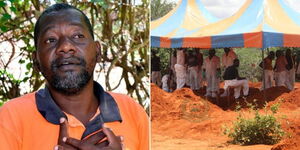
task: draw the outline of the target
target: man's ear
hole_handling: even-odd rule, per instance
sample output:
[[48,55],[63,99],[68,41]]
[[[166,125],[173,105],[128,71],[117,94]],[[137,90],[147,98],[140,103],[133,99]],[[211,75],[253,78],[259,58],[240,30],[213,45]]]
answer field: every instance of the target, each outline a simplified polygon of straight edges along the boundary
[[95,41],[97,52],[96,50],[96,55],[97,59],[96,57],[97,63],[101,62],[101,55],[102,57],[101,52],[101,43],[100,45],[99,41]]
[[32,54],[33,65],[34,69],[38,71],[39,73],[40,71],[40,67],[39,63],[37,59],[37,54],[35,50]]

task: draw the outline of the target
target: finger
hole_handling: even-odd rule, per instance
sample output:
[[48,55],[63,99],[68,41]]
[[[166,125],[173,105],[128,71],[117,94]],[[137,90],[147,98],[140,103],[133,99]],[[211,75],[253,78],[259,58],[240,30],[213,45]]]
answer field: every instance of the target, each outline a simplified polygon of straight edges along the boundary
[[63,144],[63,140],[62,142],[63,137],[68,137],[68,124],[66,118],[62,117],[61,119],[60,117],[60,129],[59,133],[58,144]]
[[87,143],[92,144],[96,144],[103,140],[104,140],[104,139],[106,136],[103,131],[103,130],[100,131],[97,133],[83,140]]
[[103,148],[108,146],[109,144],[108,140],[106,140],[101,142],[97,144],[96,143],[97,148]]
[[77,148],[82,148],[83,144],[81,141],[70,137],[64,137],[63,139],[63,143],[64,142],[69,145]]
[[120,143],[124,142],[124,137],[122,136],[117,136],[119,140],[119,142],[122,142]]
[[62,146],[60,145],[56,145],[54,148],[54,150],[64,150]]
[[125,150],[124,139],[124,137],[122,136],[118,136],[119,140],[121,144],[122,150]]
[[104,123],[103,127],[103,131],[106,135],[108,139],[109,143],[109,147],[116,150],[120,150],[122,149],[122,145],[119,138],[113,133],[111,129],[106,127]]
[[107,136],[109,143],[112,143],[119,142],[118,138],[117,137],[112,131],[112,129],[107,127],[108,126],[103,125],[103,131],[106,136]]
[[76,150],[78,149],[69,145],[64,146],[60,145],[56,145],[54,148],[54,150]]

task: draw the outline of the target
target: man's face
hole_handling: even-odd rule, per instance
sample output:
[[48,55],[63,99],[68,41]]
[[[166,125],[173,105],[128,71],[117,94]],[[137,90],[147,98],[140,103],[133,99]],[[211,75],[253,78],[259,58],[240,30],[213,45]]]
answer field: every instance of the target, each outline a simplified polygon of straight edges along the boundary
[[224,48],[224,51],[227,55],[229,53],[230,49],[228,48]]
[[76,10],[72,9],[62,10],[63,11],[54,12],[41,18],[40,23],[40,33],[37,42],[36,60],[37,60],[39,69],[46,79],[48,83],[55,89],[66,94],[75,94],[81,90],[88,82],[92,77],[94,68],[96,64],[99,53],[100,46],[94,41],[88,29],[88,27],[85,23],[82,14]]
[[239,63],[240,65],[239,60],[235,60],[233,64],[235,65],[233,66],[239,67]]
[[273,59],[275,58],[275,54],[274,53],[270,53],[270,59],[274,60]]
[[209,51],[209,56],[212,57],[215,55],[215,51],[216,50],[212,49],[210,50]]

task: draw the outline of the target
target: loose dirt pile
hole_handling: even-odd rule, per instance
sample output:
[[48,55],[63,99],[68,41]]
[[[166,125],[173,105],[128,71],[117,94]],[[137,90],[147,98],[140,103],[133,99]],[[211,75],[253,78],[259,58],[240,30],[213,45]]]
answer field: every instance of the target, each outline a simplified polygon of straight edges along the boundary
[[[172,93],[167,93],[162,90],[158,87],[152,83],[151,88],[151,106],[152,131],[161,135],[165,135],[176,138],[185,138],[202,139],[208,137],[204,135],[212,134],[213,136],[217,136],[223,132],[221,126],[225,122],[229,122],[237,116],[231,112],[226,112],[217,106],[208,101],[203,99],[195,94],[193,91],[188,88],[177,90]],[[224,116],[220,118],[223,114]]]
[[285,125],[283,128],[287,131],[287,133],[291,134],[291,137],[283,140],[279,143],[274,146],[271,150],[299,150],[300,148],[300,118],[299,115],[297,119],[288,119],[289,125]]
[[[300,117],[299,113],[300,113],[299,109],[300,105],[300,89],[297,89],[289,93],[286,93],[277,98],[273,103],[277,103],[277,102],[281,103],[280,110],[280,112],[286,112],[287,114],[287,123],[283,123],[283,127],[291,137],[281,141],[281,142],[273,147],[272,150],[299,150],[300,148]],[[293,111],[295,113],[289,113]]]
[[205,100],[198,96],[194,94],[194,92],[188,88],[184,88],[179,90],[177,90],[172,93],[168,93],[164,91],[158,87],[154,84],[151,84],[151,110],[153,110],[151,113],[151,119],[154,120],[178,120],[183,118],[192,119],[196,119],[195,121],[199,120],[200,119],[205,119],[209,113],[214,112],[224,112],[220,108],[210,103],[209,101]]
[[281,103],[281,106],[280,107],[282,111],[288,111],[298,109],[300,106],[300,89],[297,89],[293,91],[288,93],[285,93],[281,95],[277,98],[276,99],[274,102],[270,102],[270,104],[277,103]]
[[[285,87],[272,87],[268,89],[261,91],[257,88],[250,87],[249,94],[249,96],[244,100],[240,101],[240,106],[241,104],[243,108],[247,108],[247,103],[257,104],[258,108],[262,108],[264,107],[266,103],[273,101],[279,97],[283,94],[287,94],[288,96],[289,90]],[[237,106],[236,105],[234,102],[230,107],[231,110],[235,110],[233,109]],[[234,99],[231,100],[234,101]]]
[[[233,111],[237,105],[231,94],[230,100],[230,104],[226,103],[227,98],[220,98],[216,101],[211,99],[208,100],[202,96],[204,91],[194,92],[188,88],[177,90],[172,93],[168,93],[162,90],[154,84],[151,84],[151,109],[152,131],[153,134],[162,135],[175,139],[182,139],[205,140],[212,139],[216,142],[225,143],[229,140],[226,136],[222,135],[223,130],[222,127],[225,124],[231,124],[236,118],[238,114]],[[262,91],[259,90],[261,83],[250,83],[249,97],[239,100],[240,105],[247,110],[246,104],[250,102],[251,103],[255,100],[261,109],[267,102],[267,106],[280,102],[281,104],[279,112],[283,114],[288,114],[287,119],[289,123],[283,124],[283,129],[291,134],[292,138],[283,140],[278,144],[274,146],[272,150],[281,150],[300,149],[300,123],[300,109],[298,109],[300,105],[300,88],[290,92],[284,87],[275,87]],[[295,87],[300,87],[299,82]]]

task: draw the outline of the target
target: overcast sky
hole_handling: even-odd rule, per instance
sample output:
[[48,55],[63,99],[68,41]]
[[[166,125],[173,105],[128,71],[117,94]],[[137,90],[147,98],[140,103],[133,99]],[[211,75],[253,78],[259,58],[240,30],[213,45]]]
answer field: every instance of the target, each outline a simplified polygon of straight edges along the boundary
[[[235,13],[245,2],[247,0],[201,0],[207,9],[209,11],[214,15],[217,17],[223,18],[228,17]],[[300,13],[300,0],[284,0],[288,5]],[[177,2],[180,0],[167,0],[170,1]]]

